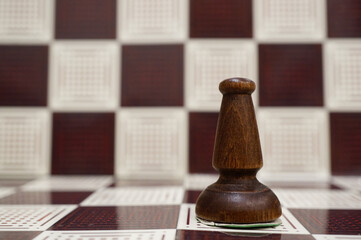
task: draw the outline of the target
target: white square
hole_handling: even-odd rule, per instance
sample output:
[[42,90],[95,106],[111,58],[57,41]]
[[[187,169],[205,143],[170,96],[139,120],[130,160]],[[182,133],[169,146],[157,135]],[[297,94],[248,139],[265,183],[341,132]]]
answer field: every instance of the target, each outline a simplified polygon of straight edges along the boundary
[[142,240],[171,240],[175,239],[176,230],[168,229],[156,230],[150,229],[148,230],[126,230],[104,231],[91,231],[87,230],[83,231],[47,231],[42,233],[33,240],[96,240]]
[[187,7],[188,1],[180,0],[154,0],[150,1],[146,0],[121,0],[119,6],[119,31],[121,40],[127,42],[152,42],[175,41],[181,41],[186,38],[187,30],[187,22],[188,16],[187,12],[188,6]]
[[330,235],[328,234],[326,235],[316,234],[312,235],[316,240],[361,240],[361,236],[357,235]]
[[65,216],[72,211],[78,206],[75,205],[1,205],[0,212],[0,231],[43,231],[47,229]]
[[227,40],[213,41],[202,40],[188,43],[186,51],[186,106],[193,110],[220,110],[222,95],[218,89],[219,83],[225,79],[236,77],[241,77],[248,78],[256,82],[256,50],[253,41],[237,41]]
[[325,52],[325,69],[326,101],[327,106],[333,110],[361,110],[361,82],[360,78],[361,74],[361,41],[347,41],[331,41],[326,43]]
[[324,0],[255,0],[255,35],[257,39],[266,41],[273,40],[283,40],[288,42],[293,41],[303,41],[322,40],[325,35],[325,10],[326,6]]
[[13,194],[16,192],[15,189],[16,188],[10,187],[0,187],[0,198],[3,198]]
[[[182,204],[181,207],[178,220],[178,224],[177,229],[190,230],[206,231],[225,232],[229,232],[250,233],[250,229],[228,229],[216,227],[205,225],[197,221],[195,211],[195,204]],[[282,216],[280,217],[282,224],[276,227],[258,228],[252,229],[252,233],[263,233],[284,234],[282,233],[291,234],[310,234],[297,220],[285,207],[282,211]]]
[[180,109],[162,108],[149,108],[145,109],[126,109],[119,112],[117,122],[117,161],[116,168],[118,176],[125,178],[143,179],[148,178],[181,178],[186,172],[187,161],[186,160],[186,115],[184,110]]
[[282,206],[289,208],[316,209],[361,209],[361,195],[348,191],[337,190],[323,189],[273,189],[273,190],[279,198]]
[[21,187],[22,191],[92,191],[100,189],[98,188],[103,188],[108,186],[114,182],[111,176],[89,176],[91,175],[83,176],[77,176],[71,175],[69,176],[51,176],[38,179],[30,182],[26,184]]
[[119,48],[117,44],[112,42],[64,42],[54,44],[51,49],[51,59],[50,92],[50,106],[57,110],[83,109],[88,110],[105,110],[114,109],[118,105],[119,81]]
[[22,109],[0,109],[0,175],[13,175],[20,177],[39,175],[43,175],[49,173],[49,151],[50,147],[49,140],[50,131],[49,114],[46,110]]
[[335,176],[333,177],[332,178],[332,183],[342,188],[343,188],[357,192],[357,191],[361,191],[361,176]]
[[185,187],[188,190],[203,190],[210,185],[214,183],[218,180],[219,176],[215,174],[191,174],[186,176],[184,183]]
[[52,37],[53,15],[53,0],[0,0],[0,42],[5,43],[32,43],[49,41]]
[[130,187],[110,188],[102,189],[94,193],[84,200],[81,204],[81,206],[133,206],[156,205],[174,205],[181,204],[183,200],[184,193],[184,189],[181,187],[171,187],[167,186],[157,187]]
[[328,140],[328,117],[326,112],[321,109],[313,109],[307,108],[303,109],[279,108],[271,109],[259,109],[258,116],[261,142],[264,162],[264,166],[260,173],[261,177],[267,177],[284,179],[284,177],[291,178],[298,178],[314,180],[317,178],[326,179],[329,175]]

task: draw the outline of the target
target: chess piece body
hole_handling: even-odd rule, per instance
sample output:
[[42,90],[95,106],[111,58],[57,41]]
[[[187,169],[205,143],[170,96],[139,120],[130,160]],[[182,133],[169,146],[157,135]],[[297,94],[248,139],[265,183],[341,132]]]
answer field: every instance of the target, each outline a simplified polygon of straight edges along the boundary
[[214,168],[219,171],[220,175],[218,181],[208,187],[202,192],[197,201],[196,208],[196,213],[197,217],[207,221],[222,223],[242,224],[243,223],[261,223],[274,221],[281,216],[281,208],[279,200],[273,192],[266,186],[260,183],[256,178],[256,174],[263,164],[261,149],[257,125],[251,94],[255,89],[255,83],[250,80],[242,78],[233,78],[222,81],[219,86],[219,89],[223,95],[222,103],[218,121],[215,144],[212,162]]

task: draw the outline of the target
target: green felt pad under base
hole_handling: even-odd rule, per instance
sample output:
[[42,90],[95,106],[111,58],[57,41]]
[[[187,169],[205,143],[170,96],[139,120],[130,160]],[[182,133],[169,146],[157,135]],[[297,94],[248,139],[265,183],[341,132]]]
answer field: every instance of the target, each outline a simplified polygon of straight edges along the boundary
[[224,223],[211,222],[197,217],[197,220],[201,223],[210,226],[220,227],[227,228],[237,228],[242,229],[255,228],[259,228],[274,227],[278,226],[282,224],[282,221],[279,219],[276,220],[271,222],[259,223],[242,224]]

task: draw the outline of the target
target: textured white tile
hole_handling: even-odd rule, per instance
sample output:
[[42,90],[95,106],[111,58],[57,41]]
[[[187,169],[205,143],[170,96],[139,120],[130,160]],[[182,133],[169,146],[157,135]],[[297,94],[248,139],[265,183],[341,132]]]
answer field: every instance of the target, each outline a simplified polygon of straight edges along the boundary
[[46,42],[52,38],[53,12],[53,0],[0,0],[0,42],[7,43],[12,43],[16,42],[21,43],[27,43]]
[[167,187],[132,187],[110,188],[103,189],[96,192],[84,200],[81,204],[83,206],[128,206],[151,205],[172,205],[181,204],[183,200],[184,193],[184,189],[181,187]]
[[361,191],[361,176],[335,176],[337,177],[332,177],[332,182],[336,185],[346,189],[358,191]]
[[361,82],[360,78],[361,74],[361,41],[331,41],[325,44],[325,55],[324,59],[325,63],[325,71],[326,103],[328,107],[334,110],[351,110],[349,109],[361,110]]
[[52,176],[39,179],[30,182],[21,187],[23,191],[86,191],[97,190],[100,188],[109,186],[113,182],[113,178],[110,176],[92,176],[86,175],[88,176]]
[[282,178],[286,176],[295,178],[299,176],[304,177],[308,176],[312,177],[307,179],[323,178],[327,178],[329,174],[328,143],[328,118],[326,113],[321,109],[297,109],[286,108],[282,109],[259,109],[258,116],[259,128],[263,154],[264,166],[260,173],[263,177],[268,175],[273,178]]
[[216,182],[219,177],[218,175],[214,174],[190,174],[192,175],[188,175],[185,179],[184,184],[187,190],[202,190],[204,189],[211,184],[215,182]]
[[[206,225],[200,223],[196,220],[195,209],[195,204],[182,204],[181,207],[179,216],[177,229],[191,230],[206,231],[233,232],[237,232],[242,233],[246,232],[248,233],[251,231],[248,229],[234,229],[226,228],[228,229],[222,228],[214,227]],[[258,228],[252,229],[252,233],[271,233],[280,234],[284,233],[291,234],[308,234],[308,232],[297,220],[287,209],[282,209],[283,212],[281,218],[282,224],[276,227],[272,228],[273,227],[267,228]]]
[[7,175],[24,176],[39,175],[48,173],[49,159],[49,150],[50,146],[49,141],[49,114],[46,110],[24,109],[0,109],[0,175]]
[[187,10],[187,1],[181,0],[154,0],[150,1],[144,0],[122,0],[119,5],[119,10],[120,20],[118,25],[119,29],[120,37],[122,41],[137,42],[150,42],[154,41],[158,42],[167,41],[179,41],[185,39],[187,32],[187,21],[188,17]]
[[12,205],[1,205],[0,212],[0,231],[43,231],[47,229],[59,220],[76,208],[76,205]]
[[44,232],[35,238],[34,240],[95,240],[171,240],[175,239],[176,230],[155,230],[149,229],[151,230],[128,230],[106,231],[48,231]]
[[119,48],[115,42],[60,42],[53,45],[51,51],[51,61],[50,95],[49,93],[51,107],[58,110],[65,109],[90,109],[99,110],[115,108],[118,104],[119,73]]
[[312,235],[316,240],[361,240],[361,236],[351,235],[317,235],[319,234],[315,235],[316,234]]
[[186,158],[186,117],[185,113],[182,109],[158,108],[148,108],[146,109],[132,109],[122,110],[117,116],[117,159],[116,168],[118,176],[125,178],[136,178],[140,179],[147,178],[180,178],[185,174],[187,165]]
[[339,190],[319,189],[273,189],[284,207],[291,208],[302,208],[331,209],[361,209],[361,195],[351,192]]
[[[218,89],[219,83],[225,79],[235,77],[245,77],[257,82],[256,77],[256,52],[254,43],[251,41],[240,41],[220,40],[218,41],[192,41],[187,44],[186,51],[186,104],[190,109],[199,110],[219,110],[221,102],[222,96]],[[253,93],[253,100],[255,98]]]
[[0,187],[0,198],[3,198],[7,196],[11,195],[15,193],[15,188],[9,187]]
[[276,0],[255,0],[255,35],[257,39],[266,41],[271,40],[283,40],[287,42],[300,41],[321,40],[325,35],[325,0]]

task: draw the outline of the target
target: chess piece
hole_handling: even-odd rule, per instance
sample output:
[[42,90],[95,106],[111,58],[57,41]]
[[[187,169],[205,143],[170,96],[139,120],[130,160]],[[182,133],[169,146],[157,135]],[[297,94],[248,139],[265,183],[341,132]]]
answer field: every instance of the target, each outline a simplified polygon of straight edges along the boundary
[[255,83],[250,80],[242,78],[232,78],[222,81],[218,87],[223,96],[218,122],[212,163],[214,168],[220,173],[219,179],[213,184],[209,186],[202,192],[197,201],[196,208],[196,212],[197,218],[210,222],[219,223],[241,224],[264,223],[270,222],[275,220],[281,216],[281,209],[279,201],[275,194],[266,186],[260,183],[256,178],[256,174],[263,164],[259,136],[251,94],[255,89]]

